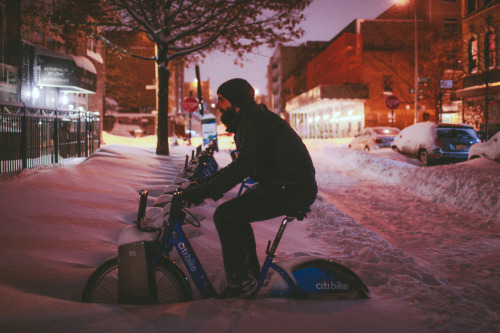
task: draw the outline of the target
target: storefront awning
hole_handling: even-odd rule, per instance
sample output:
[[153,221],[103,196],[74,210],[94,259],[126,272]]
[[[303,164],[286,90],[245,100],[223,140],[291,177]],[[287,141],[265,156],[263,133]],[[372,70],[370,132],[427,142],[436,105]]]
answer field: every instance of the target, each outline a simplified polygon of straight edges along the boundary
[[97,71],[93,63],[87,58],[83,56],[71,56],[74,60],[77,67],[76,70],[76,86],[78,90],[74,92],[81,92],[81,90],[85,90],[94,93],[96,92],[97,75]]
[[59,88],[63,91],[78,93],[87,93],[92,94],[96,92],[97,71],[90,60],[81,56],[71,56],[37,47],[35,61],[35,84],[40,86],[55,87]]

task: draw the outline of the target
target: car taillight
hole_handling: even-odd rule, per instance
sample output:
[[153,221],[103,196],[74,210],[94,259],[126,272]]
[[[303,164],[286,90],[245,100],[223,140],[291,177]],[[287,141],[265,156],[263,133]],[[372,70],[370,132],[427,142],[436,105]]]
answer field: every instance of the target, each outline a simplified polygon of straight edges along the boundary
[[438,146],[440,146],[440,138],[436,138],[435,140],[435,144]]
[[374,143],[383,143],[383,140],[379,139],[373,139]]

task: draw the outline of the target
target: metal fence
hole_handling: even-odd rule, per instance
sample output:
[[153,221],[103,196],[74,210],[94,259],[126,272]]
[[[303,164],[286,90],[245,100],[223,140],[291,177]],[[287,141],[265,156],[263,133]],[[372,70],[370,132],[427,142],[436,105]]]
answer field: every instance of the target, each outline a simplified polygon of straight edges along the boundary
[[100,116],[98,112],[46,109],[15,104],[0,104],[0,173],[14,172],[19,170],[57,163],[61,163],[65,158],[80,157],[87,157],[100,147]]

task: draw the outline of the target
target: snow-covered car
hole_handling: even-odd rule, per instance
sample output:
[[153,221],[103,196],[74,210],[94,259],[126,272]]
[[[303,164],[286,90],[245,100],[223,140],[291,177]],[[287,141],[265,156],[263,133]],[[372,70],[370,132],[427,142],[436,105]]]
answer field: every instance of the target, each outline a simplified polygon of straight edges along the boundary
[[121,136],[131,136],[135,138],[144,136],[143,135],[143,131],[139,125],[133,124],[127,124],[115,123],[112,129],[109,133],[114,135]]
[[394,139],[391,145],[392,149],[403,154],[418,158],[423,165],[430,165],[442,163],[452,163],[464,161],[468,159],[469,147],[481,141],[472,126],[463,124],[446,124],[427,122],[422,122],[410,126],[402,130],[400,134]]
[[481,157],[485,157],[500,163],[500,132],[497,132],[494,136],[490,138],[487,142],[477,143],[471,146],[469,150],[468,156],[469,160]]
[[390,148],[391,143],[396,136],[400,133],[400,129],[393,127],[366,127],[358,134],[355,137],[351,142],[348,147],[350,149],[358,149],[363,150],[367,152],[377,149],[382,148]]

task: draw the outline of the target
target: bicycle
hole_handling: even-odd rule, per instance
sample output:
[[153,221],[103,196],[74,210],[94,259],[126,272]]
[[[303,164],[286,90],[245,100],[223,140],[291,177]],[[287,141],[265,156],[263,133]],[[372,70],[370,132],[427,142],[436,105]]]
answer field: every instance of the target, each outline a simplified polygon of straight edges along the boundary
[[[184,205],[177,192],[173,194],[168,217],[161,228],[151,228],[144,225],[147,191],[142,191],[136,225],[140,231],[158,233],[156,240],[151,242],[138,242],[119,249],[120,262],[117,257],[108,261],[94,272],[86,284],[82,297],[82,302],[140,304],[172,303],[192,300],[193,294],[188,278],[181,268],[169,258],[169,253],[176,249],[201,297],[212,298],[218,296],[183,230],[186,213]],[[286,283],[286,287],[275,291],[271,296],[320,299],[357,299],[368,298],[369,290],[360,278],[350,269],[331,260],[307,257],[303,262],[291,268],[291,273],[274,261],[276,250],[288,223],[296,219],[301,220],[306,216],[305,212],[297,212],[296,216],[285,216],[273,242],[269,241],[266,252],[266,257],[258,280],[259,290],[265,283],[269,270],[275,270]],[[127,268],[127,260],[136,262]]]

